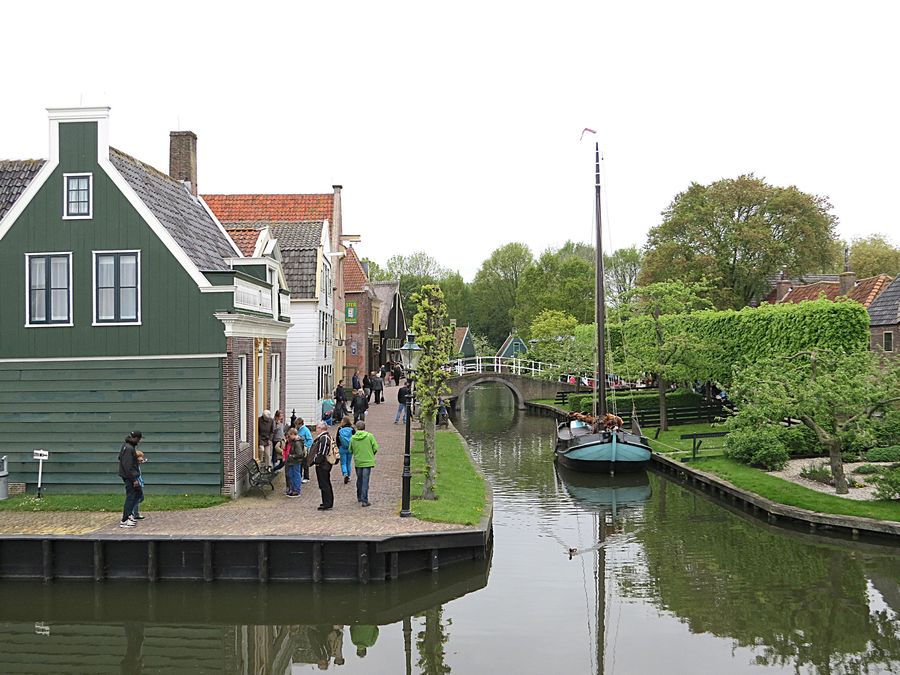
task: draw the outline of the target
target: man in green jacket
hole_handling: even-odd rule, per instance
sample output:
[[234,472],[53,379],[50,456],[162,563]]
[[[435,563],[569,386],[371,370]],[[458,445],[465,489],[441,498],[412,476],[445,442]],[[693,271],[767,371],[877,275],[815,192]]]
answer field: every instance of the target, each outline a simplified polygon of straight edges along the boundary
[[352,455],[357,477],[357,494],[358,502],[364,507],[370,506],[368,499],[368,490],[371,471],[375,464],[375,455],[379,448],[377,441],[373,435],[365,430],[365,422],[361,420],[355,424],[356,431],[352,437],[350,443],[350,450]]

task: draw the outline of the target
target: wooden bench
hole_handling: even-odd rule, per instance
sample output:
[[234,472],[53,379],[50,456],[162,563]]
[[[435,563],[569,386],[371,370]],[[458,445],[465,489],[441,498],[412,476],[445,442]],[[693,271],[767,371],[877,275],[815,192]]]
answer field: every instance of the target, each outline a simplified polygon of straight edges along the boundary
[[555,396],[554,403],[561,405],[565,405],[568,401],[569,392],[561,391],[557,391]]
[[257,461],[253,459],[246,464],[249,485],[251,489],[256,488],[265,496],[265,492],[263,490],[263,486],[268,485],[274,493],[274,489],[273,481],[276,474],[267,467],[260,467]]

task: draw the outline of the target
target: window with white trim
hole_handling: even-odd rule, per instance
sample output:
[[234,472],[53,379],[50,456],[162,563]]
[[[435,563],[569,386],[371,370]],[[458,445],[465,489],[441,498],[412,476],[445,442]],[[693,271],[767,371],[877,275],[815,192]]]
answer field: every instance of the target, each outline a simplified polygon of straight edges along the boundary
[[883,350],[886,352],[893,352],[893,331],[887,331],[883,333]]
[[248,421],[247,408],[248,404],[247,395],[247,357],[241,354],[238,358],[238,374],[239,438],[242,441],[247,441]]
[[95,324],[113,323],[138,323],[140,319],[140,256],[138,251],[129,251],[125,252],[94,252],[95,303]]
[[53,253],[51,254],[26,254],[27,270],[27,325],[72,325],[71,253]]
[[271,354],[271,369],[270,378],[271,382],[270,401],[270,405],[272,412],[281,409],[280,394],[281,379],[280,366],[280,354]]
[[64,219],[90,219],[92,215],[92,173],[82,174],[64,174]]

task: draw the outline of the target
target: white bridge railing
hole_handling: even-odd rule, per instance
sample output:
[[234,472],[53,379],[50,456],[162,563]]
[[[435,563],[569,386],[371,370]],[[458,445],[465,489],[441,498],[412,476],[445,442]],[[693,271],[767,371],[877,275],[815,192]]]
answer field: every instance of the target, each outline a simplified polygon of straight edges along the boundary
[[546,378],[548,372],[558,367],[552,364],[526,359],[498,357],[472,357],[457,360],[449,364],[457,375],[476,373],[502,373]]

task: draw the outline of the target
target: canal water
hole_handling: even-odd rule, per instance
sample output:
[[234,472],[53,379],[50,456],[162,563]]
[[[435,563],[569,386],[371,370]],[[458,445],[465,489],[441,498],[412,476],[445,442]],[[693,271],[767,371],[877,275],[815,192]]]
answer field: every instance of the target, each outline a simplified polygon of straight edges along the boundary
[[456,421],[494,490],[494,549],[491,561],[453,566],[434,574],[386,584],[291,586],[243,584],[0,583],[0,673],[276,673],[334,671],[341,673],[565,673],[578,674],[711,673],[900,673],[900,556],[897,549],[839,541],[773,529],[656,473],[612,479],[557,472],[552,461],[552,420],[518,412],[508,391],[500,385],[473,389],[461,403]]

